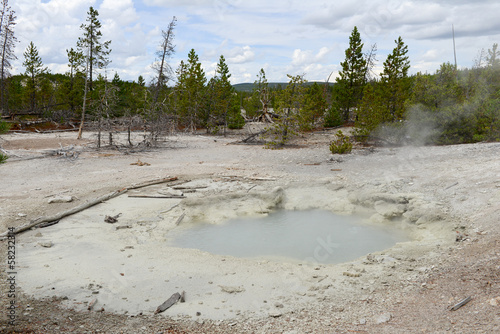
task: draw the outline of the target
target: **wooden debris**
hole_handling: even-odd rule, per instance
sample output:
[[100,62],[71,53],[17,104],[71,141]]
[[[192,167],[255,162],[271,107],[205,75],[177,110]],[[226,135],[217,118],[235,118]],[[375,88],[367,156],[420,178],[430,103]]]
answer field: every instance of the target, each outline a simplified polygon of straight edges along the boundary
[[166,199],[185,198],[185,196],[183,195],[155,195],[137,194],[129,194],[128,197],[135,198],[149,198]]
[[254,181],[276,181],[276,179],[275,178],[271,178],[257,177],[247,177],[246,179]]
[[56,220],[54,221],[43,223],[38,225],[38,228],[45,228],[56,224],[59,223],[60,220]]
[[121,226],[117,226],[116,225],[115,230],[125,229],[132,228],[132,226],[130,225],[119,225]]
[[129,164],[131,165],[144,166],[150,166],[150,164],[149,163],[140,161],[140,159],[138,159],[138,161],[134,163]]
[[172,189],[179,190],[189,190],[204,189],[208,188],[208,186],[173,186]]
[[183,213],[177,220],[175,224],[176,226],[180,224],[184,218],[185,217],[185,213]]
[[342,171],[342,169],[331,169],[331,171]]
[[454,311],[455,311],[459,309],[460,308],[465,305],[472,300],[472,297],[470,296],[466,298],[465,298],[456,304],[449,310]]
[[181,296],[178,292],[177,292],[172,295],[172,296],[159,306],[157,308],[154,314],[157,314],[163,312],[172,306],[180,300]]
[[322,164],[318,162],[319,163],[307,163],[303,165],[310,166],[317,166]]
[[166,178],[161,178],[163,179],[149,181],[139,184],[135,184],[126,188],[128,190],[138,189],[141,188],[153,185],[169,182],[178,180],[178,178],[176,177],[168,177]]
[[118,217],[122,214],[120,213],[114,216],[110,216],[106,215],[104,219],[105,222],[108,223],[113,224],[117,222],[118,222]]
[[182,291],[180,299],[180,302],[183,303],[185,302],[185,291]]
[[96,298],[92,300],[88,305],[87,309],[90,311],[91,311],[97,302],[97,298]]
[[[254,141],[254,140],[257,136],[262,135],[268,131],[269,130],[262,130],[262,131],[252,134],[246,138],[241,141],[243,143],[248,143]],[[271,121],[272,123],[272,120]]]

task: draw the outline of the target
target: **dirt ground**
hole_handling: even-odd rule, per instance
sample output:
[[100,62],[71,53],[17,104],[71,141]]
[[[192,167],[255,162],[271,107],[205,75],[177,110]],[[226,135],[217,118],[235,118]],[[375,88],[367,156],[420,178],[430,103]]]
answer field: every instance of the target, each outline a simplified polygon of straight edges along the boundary
[[[65,284],[56,272],[58,259],[46,264],[40,246],[40,263],[29,262],[17,252],[15,275],[8,266],[8,240],[1,241],[1,294],[0,331],[7,333],[377,333],[500,333],[500,249],[498,243],[500,232],[500,142],[453,146],[384,148],[358,147],[349,155],[332,155],[327,148],[334,132],[325,131],[304,135],[282,150],[270,150],[258,145],[235,145],[246,133],[232,133],[227,137],[199,135],[180,135],[169,137],[163,148],[144,150],[94,149],[94,134],[86,133],[83,140],[77,141],[75,132],[42,134],[24,133],[3,135],[0,144],[10,155],[8,162],[0,166],[0,233],[38,218],[67,210],[87,201],[131,185],[167,177],[177,177],[179,182],[192,181],[214,182],[228,188],[183,201],[163,218],[171,222],[180,212],[198,212],[214,218],[224,207],[210,205],[215,198],[243,212],[248,209],[248,196],[239,197],[238,193],[247,193],[261,207],[277,189],[282,189],[286,197],[277,204],[289,209],[305,209],[317,206],[340,212],[349,212],[362,208],[373,213],[372,218],[384,225],[393,215],[400,215],[414,237],[413,241],[339,265],[312,265],[301,269],[294,264],[256,263],[224,257],[208,256],[201,258],[199,253],[172,253],[173,257],[185,255],[185,265],[176,264],[177,278],[182,279],[191,262],[196,263],[198,275],[213,275],[214,284],[244,286],[246,292],[232,293],[223,288],[201,304],[190,291],[197,286],[188,284],[186,305],[175,305],[164,313],[110,311],[98,304],[91,311],[87,310],[88,301],[57,290]],[[36,243],[37,233],[48,235],[62,228],[55,225],[18,234],[15,240],[19,251]],[[47,279],[53,273],[53,292],[18,283]],[[217,298],[242,310],[218,319]],[[48,204],[48,200],[58,196],[72,196],[72,202]],[[77,155],[64,155],[60,149],[72,144]],[[10,304],[15,303],[15,325],[9,324]],[[451,308],[466,297],[471,297],[470,302],[455,310]],[[139,230],[130,229],[122,240],[130,240]],[[11,276],[16,277],[15,297],[11,296]],[[164,300],[175,291],[167,290],[164,296],[143,296]],[[140,256],[141,242],[135,242],[134,258]],[[172,228],[173,224],[157,228],[162,232]],[[116,244],[110,239],[105,242],[109,249]],[[82,272],[68,268],[69,276]],[[81,246],[78,239],[74,239],[75,249]],[[261,286],[262,290],[252,289],[253,283]],[[285,275],[296,278],[275,280]],[[187,214],[186,222],[196,218]],[[39,271],[34,278],[33,268]]]

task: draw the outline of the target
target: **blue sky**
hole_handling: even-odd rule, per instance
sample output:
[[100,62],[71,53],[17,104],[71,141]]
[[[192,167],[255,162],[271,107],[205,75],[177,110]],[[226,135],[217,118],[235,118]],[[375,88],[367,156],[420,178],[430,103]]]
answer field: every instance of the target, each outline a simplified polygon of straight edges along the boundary
[[458,67],[472,67],[482,48],[487,50],[500,41],[500,1],[471,1],[381,0],[359,1],[347,0],[327,1],[313,0],[303,1],[281,0],[274,1],[254,0],[18,0],[9,0],[17,16],[15,34],[19,41],[15,51],[19,59],[15,63],[13,73],[23,73],[23,53],[30,41],[34,42],[45,65],[54,73],[67,72],[67,58],[65,50],[75,46],[90,5],[98,10],[103,40],[111,40],[111,62],[107,74],[112,77],[116,71],[123,80],[136,80],[140,74],[148,80],[152,77],[151,65],[155,60],[155,51],[161,40],[161,30],[166,28],[174,15],[178,19],[175,34],[176,53],[170,62],[174,69],[186,58],[190,49],[194,48],[208,77],[212,76],[220,55],[224,55],[232,75],[232,83],[254,82],[261,67],[265,70],[269,81],[287,81],[286,74],[304,74],[308,81],[324,81],[333,71],[333,78],[337,75],[353,27],[357,25],[367,52],[371,44],[378,46],[376,71],[380,71],[384,60],[395,46],[394,40],[401,36],[408,46],[412,73],[420,71],[433,73],[443,62],[453,62],[452,23],[455,28]]

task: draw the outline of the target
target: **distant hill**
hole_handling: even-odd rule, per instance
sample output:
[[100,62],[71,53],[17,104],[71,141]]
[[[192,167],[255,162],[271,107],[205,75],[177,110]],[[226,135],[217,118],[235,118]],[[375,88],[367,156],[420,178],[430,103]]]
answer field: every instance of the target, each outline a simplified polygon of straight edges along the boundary
[[[241,83],[239,84],[234,84],[233,86],[237,92],[252,92],[254,88],[254,83]],[[280,86],[283,88],[289,83],[286,82],[272,82],[268,83],[269,88],[274,89]],[[313,84],[315,82],[307,82],[306,85],[308,86]],[[334,85],[334,83],[329,83],[330,87]],[[318,82],[318,84],[324,84],[324,82]]]

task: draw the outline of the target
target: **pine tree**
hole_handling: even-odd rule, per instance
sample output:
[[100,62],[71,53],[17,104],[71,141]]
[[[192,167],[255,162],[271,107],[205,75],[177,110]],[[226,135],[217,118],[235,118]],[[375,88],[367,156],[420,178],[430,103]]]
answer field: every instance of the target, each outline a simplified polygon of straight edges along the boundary
[[299,116],[304,105],[305,91],[305,81],[302,75],[291,76],[293,75],[287,75],[290,80],[286,87],[278,93],[276,100],[276,106],[275,111],[278,117],[269,129],[274,138],[270,145],[272,147],[281,147],[285,145],[292,135],[296,134],[299,128]]
[[187,64],[182,61],[177,71],[177,83],[175,87],[178,110],[180,118],[183,120],[185,126],[189,127],[193,132],[199,124],[205,110],[206,81],[206,77],[200,63],[199,58],[194,49],[191,49],[188,55]]
[[410,64],[409,57],[407,56],[408,50],[408,46],[404,44],[403,40],[400,36],[395,42],[396,46],[391,54],[389,54],[384,64],[384,68],[381,74],[382,91],[383,103],[388,114],[386,118],[391,121],[402,120],[405,112],[405,100],[409,97],[410,89],[410,81],[408,75]]
[[28,78],[26,89],[29,96],[30,106],[30,111],[35,112],[37,108],[36,98],[39,87],[39,80],[42,74],[46,73],[48,68],[44,68],[41,57],[40,57],[37,49],[33,42],[30,42],[24,54],[24,59],[23,65],[25,68],[25,74]]
[[219,59],[219,63],[217,64],[216,73],[213,84],[215,103],[215,117],[220,119],[224,125],[224,135],[226,135],[226,129],[228,126],[229,117],[237,115],[232,115],[239,112],[239,105],[236,112],[234,105],[234,101],[235,91],[229,80],[231,76],[223,55],[221,55]]
[[87,95],[87,91],[92,91],[93,85],[93,73],[95,68],[102,68],[108,65],[110,61],[108,57],[112,49],[109,49],[110,41],[101,42],[102,34],[100,31],[101,24],[97,17],[99,12],[91,7],[89,9],[87,20],[88,24],[83,24],[79,27],[83,30],[83,36],[78,39],[77,44],[77,48],[85,56],[85,84],[81,120],[77,138],[81,140],[86,111]]
[[349,120],[352,110],[356,108],[362,97],[363,88],[366,82],[367,66],[367,61],[364,56],[362,50],[364,45],[361,40],[360,34],[356,26],[355,26],[349,39],[349,46],[345,52],[345,61],[340,64],[342,68],[336,81],[337,83],[335,88],[337,104],[341,110],[345,123]]
[[70,50],[66,50],[68,59],[68,63],[69,71],[67,74],[69,80],[67,81],[66,86],[64,90],[68,104],[72,112],[74,112],[77,105],[81,104],[82,92],[83,88],[81,83],[81,79],[83,75],[84,55],[80,52],[71,48]]
[[310,86],[305,96],[304,108],[300,114],[300,126],[301,130],[309,130],[313,129],[315,125],[317,120],[324,115],[327,107],[327,103],[323,93],[324,89],[315,81],[312,86]]
[[98,18],[99,12],[92,7],[90,7],[87,16],[87,24],[83,24],[79,27],[83,32],[83,36],[78,38],[77,45],[78,50],[83,54],[88,62],[88,74],[89,80],[88,87],[89,91],[92,91],[93,76],[94,71],[105,67],[110,63],[109,56],[111,49],[109,48],[111,41],[101,42],[102,34],[100,30],[101,24]]

